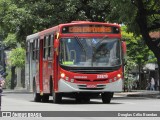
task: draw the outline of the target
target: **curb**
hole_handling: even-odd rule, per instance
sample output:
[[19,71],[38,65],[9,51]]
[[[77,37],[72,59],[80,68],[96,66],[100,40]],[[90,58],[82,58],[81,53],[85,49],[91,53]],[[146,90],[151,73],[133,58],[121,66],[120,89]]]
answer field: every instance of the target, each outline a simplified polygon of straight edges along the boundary
[[160,99],[160,94],[128,94],[127,97],[142,97],[151,98],[155,98]]
[[29,92],[29,91],[25,89],[21,89],[17,90],[19,89],[15,90],[5,90],[4,88],[3,93],[3,94],[7,93],[8,94],[14,93],[15,94],[24,94],[22,93],[27,94],[31,94],[33,92]]

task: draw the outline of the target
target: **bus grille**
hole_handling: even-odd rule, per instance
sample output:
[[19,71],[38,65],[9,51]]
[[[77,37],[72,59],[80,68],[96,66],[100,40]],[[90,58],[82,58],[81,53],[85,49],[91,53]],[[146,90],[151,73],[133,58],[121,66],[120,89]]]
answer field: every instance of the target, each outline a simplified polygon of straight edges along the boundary
[[97,79],[93,80],[85,79],[75,79],[76,81],[81,82],[105,82],[109,79]]
[[81,84],[77,86],[79,87],[77,88],[84,90],[100,90],[104,89],[106,85],[102,85],[100,84],[96,86],[98,87],[92,88],[87,88],[87,85],[83,84]]
[[97,74],[109,72],[108,70],[69,70],[72,72],[76,73],[89,74]]
[[80,88],[78,89],[85,90],[103,90],[105,88]]

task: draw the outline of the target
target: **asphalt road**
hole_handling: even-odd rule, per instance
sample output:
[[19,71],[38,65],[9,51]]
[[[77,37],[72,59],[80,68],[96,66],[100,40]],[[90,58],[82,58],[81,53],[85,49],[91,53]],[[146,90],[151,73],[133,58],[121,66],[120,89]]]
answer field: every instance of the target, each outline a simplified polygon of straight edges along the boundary
[[[123,97],[114,97],[111,102],[110,104],[103,104],[101,100],[102,99],[91,99],[90,103],[85,103],[77,104],[74,99],[72,99],[64,98],[62,104],[56,104],[52,103],[52,98],[51,96],[49,102],[45,103],[37,103],[33,101],[33,96],[32,94],[20,93],[7,93],[2,95],[2,111],[87,111],[85,112],[90,111],[160,111],[160,99],[143,98],[143,97],[136,98],[132,97],[133,98]],[[73,118],[74,117],[70,118],[65,118],[65,120],[72,120]],[[83,119],[90,119],[88,120],[92,119],[89,117],[84,117]],[[117,119],[121,120],[121,119],[116,117],[115,120]],[[153,118],[147,118],[146,119],[150,120]],[[98,118],[91,118],[94,119],[99,120]],[[105,118],[101,118],[101,119],[105,119],[106,120]],[[155,118],[153,119],[157,119],[159,118]],[[135,118],[138,119],[139,117]],[[47,118],[50,119],[52,118]],[[129,118],[132,119],[134,118]]]

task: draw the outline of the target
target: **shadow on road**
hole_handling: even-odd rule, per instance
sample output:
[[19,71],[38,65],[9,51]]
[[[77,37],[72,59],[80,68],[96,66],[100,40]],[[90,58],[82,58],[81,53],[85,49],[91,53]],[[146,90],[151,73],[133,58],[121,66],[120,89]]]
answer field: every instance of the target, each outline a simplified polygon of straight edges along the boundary
[[[70,104],[75,105],[85,105],[89,104],[87,105],[92,104],[99,104],[100,105],[105,104],[107,103],[103,103],[102,101],[91,100],[90,102],[77,102],[73,99],[63,99],[61,103],[58,105],[72,105]],[[52,102],[54,101],[50,100],[47,102],[37,102],[39,103],[43,103],[41,104],[45,103],[56,104]],[[110,102],[112,103],[106,105],[108,105],[113,104],[111,105],[116,104],[123,104],[125,103],[117,102]],[[30,102],[35,102],[33,101],[32,101]]]

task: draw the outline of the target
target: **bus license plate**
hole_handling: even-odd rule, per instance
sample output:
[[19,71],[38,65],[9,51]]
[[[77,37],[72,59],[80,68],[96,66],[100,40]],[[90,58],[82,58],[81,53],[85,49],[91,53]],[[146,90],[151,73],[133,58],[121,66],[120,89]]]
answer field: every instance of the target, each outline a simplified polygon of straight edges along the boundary
[[87,88],[96,88],[98,86],[96,85],[87,85]]

